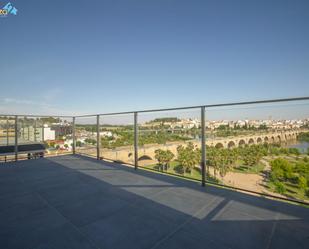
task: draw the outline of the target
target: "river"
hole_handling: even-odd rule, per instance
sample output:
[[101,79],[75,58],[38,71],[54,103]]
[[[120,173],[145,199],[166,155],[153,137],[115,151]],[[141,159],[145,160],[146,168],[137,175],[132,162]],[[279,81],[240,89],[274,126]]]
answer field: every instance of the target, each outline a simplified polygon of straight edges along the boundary
[[296,148],[302,153],[307,153],[308,151],[309,146],[309,142],[296,141],[295,143],[287,145],[286,148]]

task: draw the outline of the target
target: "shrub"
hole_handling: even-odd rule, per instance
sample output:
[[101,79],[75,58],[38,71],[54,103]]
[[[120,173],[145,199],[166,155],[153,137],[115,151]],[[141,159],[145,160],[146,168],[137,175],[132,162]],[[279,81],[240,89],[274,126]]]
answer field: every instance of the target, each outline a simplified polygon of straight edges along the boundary
[[277,158],[277,159],[271,161],[270,166],[271,164],[271,178],[274,179],[289,179],[293,178],[293,168],[290,162],[285,159],[281,158]]
[[289,153],[291,154],[300,155],[300,153],[298,149],[296,148],[289,148]]
[[280,194],[284,194],[286,192],[286,188],[285,188],[284,184],[278,181],[277,181],[275,182],[274,183],[275,187],[275,191]]
[[306,190],[307,186],[307,181],[305,177],[301,176],[299,176],[298,179],[298,187],[303,190]]

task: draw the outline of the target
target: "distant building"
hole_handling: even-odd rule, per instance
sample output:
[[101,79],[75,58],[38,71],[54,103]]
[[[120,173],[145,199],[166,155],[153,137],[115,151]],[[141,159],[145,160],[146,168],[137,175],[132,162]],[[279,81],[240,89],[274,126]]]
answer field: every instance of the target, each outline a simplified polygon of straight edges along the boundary
[[55,131],[55,135],[56,137],[69,135],[73,133],[72,125],[68,124],[62,124],[58,123],[60,124],[52,124],[50,129]]
[[103,131],[99,133],[101,135],[99,136],[108,137],[112,137],[113,135],[113,133],[109,131]]
[[20,130],[20,137],[21,141],[38,141],[55,140],[56,136],[55,135],[55,131],[46,125],[43,126],[45,127],[36,127],[36,128],[32,126],[22,127]]
[[44,141],[49,140],[55,140],[56,136],[55,137],[55,132],[54,130],[50,130],[52,129],[46,125],[44,125],[44,130],[43,134],[44,132],[44,137],[43,139]]

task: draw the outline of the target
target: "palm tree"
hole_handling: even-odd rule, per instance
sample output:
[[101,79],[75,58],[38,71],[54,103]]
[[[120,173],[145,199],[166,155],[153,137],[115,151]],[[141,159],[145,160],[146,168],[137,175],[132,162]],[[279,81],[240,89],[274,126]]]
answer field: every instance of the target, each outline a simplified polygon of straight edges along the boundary
[[164,158],[164,151],[160,149],[156,149],[158,150],[155,150],[155,158],[158,162],[159,169],[163,170]]
[[159,149],[155,151],[155,158],[156,158],[161,169],[162,170],[167,170],[169,166],[170,163],[174,157],[174,154],[169,150],[164,151],[164,150]]
[[165,169],[166,171],[169,167],[170,162],[171,162],[174,157],[174,155],[170,150],[166,150],[165,152],[164,159],[165,165]]
[[192,169],[198,164],[200,160],[199,154],[200,152],[198,148],[197,150],[191,142],[187,145],[187,147],[182,146],[182,145],[177,147],[177,149],[178,155],[177,160],[184,169],[184,172],[187,172],[192,174]]

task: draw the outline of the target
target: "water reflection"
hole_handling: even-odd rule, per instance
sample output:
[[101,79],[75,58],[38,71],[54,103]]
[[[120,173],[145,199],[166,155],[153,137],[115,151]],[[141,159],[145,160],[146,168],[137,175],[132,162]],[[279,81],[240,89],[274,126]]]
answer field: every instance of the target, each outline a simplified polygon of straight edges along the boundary
[[307,153],[308,151],[309,146],[309,142],[301,141],[294,141],[294,143],[288,144],[284,147],[289,148],[296,148],[298,149],[300,153]]

